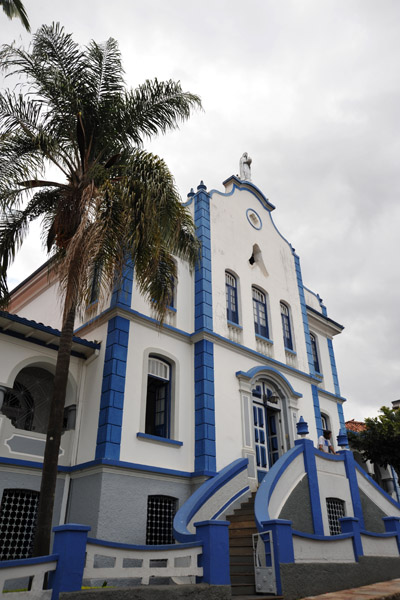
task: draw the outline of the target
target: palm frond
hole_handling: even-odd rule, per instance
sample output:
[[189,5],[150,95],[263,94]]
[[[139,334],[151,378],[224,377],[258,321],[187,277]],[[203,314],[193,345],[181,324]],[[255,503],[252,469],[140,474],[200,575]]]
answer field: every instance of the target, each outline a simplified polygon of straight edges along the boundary
[[110,37],[105,43],[101,44],[91,41],[87,48],[87,55],[89,78],[88,83],[93,94],[94,103],[98,106],[104,101],[110,101],[115,94],[122,94],[124,83],[121,56],[117,41]]
[[124,117],[126,133],[136,144],[141,145],[144,136],[150,137],[159,133],[164,133],[169,130],[178,128],[179,124],[188,119],[194,109],[201,109],[201,101],[198,96],[187,92],[183,92],[180,82],[168,81],[163,83],[155,79],[152,81],[148,80],[135,90],[126,93]]
[[30,32],[30,26],[26,11],[21,1],[22,0],[0,0],[0,4],[3,8],[4,13],[11,19],[15,17],[18,17],[27,31]]

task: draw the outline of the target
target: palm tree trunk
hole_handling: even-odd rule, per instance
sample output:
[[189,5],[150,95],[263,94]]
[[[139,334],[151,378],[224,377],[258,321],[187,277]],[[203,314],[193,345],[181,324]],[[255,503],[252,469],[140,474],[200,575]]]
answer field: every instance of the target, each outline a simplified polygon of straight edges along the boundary
[[58,458],[63,424],[64,408],[68,378],[76,309],[74,305],[65,316],[60,338],[60,344],[58,352],[54,382],[54,388],[49,418],[41,483],[33,556],[44,556],[50,554],[50,542],[54,504],[57,476]]

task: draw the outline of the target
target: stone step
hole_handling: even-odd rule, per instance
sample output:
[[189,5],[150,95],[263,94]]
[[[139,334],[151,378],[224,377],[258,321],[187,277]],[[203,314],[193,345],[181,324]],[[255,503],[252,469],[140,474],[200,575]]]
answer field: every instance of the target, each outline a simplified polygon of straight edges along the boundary
[[230,548],[230,556],[249,556],[249,554],[252,558],[253,554],[253,550],[252,547],[248,546],[234,546]]
[[255,595],[256,591],[254,581],[253,583],[239,584],[231,584],[232,596],[245,595]]
[[243,584],[245,585],[250,584],[254,586],[255,584],[254,573],[252,572],[248,572],[250,573],[231,573],[231,585],[236,585]]
[[229,531],[246,528],[251,529],[256,529],[255,523],[254,520],[247,519],[245,520],[232,522],[229,527]]
[[232,568],[236,566],[249,566],[253,567],[253,558],[252,554],[248,555],[241,556],[239,555],[232,555],[232,552],[230,555],[230,564],[231,568]]
[[[239,522],[249,520],[253,520],[253,522],[255,522],[254,518],[254,514],[251,510],[246,512],[242,512],[227,517],[227,520],[232,523],[235,522]],[[250,518],[253,517],[252,519]]]
[[251,539],[252,535],[256,533],[258,533],[257,532],[256,528],[244,528],[242,529],[234,529],[229,531],[229,539],[234,539],[240,537],[247,537]]
[[230,570],[231,574],[234,573],[252,573],[254,576],[254,569],[252,561],[251,562],[245,563],[238,563],[236,564],[234,563],[230,565]]
[[248,546],[252,547],[253,546],[251,537],[240,537],[236,538],[230,538],[230,540],[229,544],[231,548],[239,546]]

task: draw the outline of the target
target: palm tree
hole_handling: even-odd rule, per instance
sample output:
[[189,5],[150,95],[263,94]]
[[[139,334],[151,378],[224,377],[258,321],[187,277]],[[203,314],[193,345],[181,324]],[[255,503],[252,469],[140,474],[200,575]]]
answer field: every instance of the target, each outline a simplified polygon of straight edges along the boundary
[[3,8],[4,13],[11,19],[15,17],[18,17],[27,31],[30,32],[30,26],[26,11],[23,4],[22,4],[21,0],[0,0],[0,4]]
[[[161,159],[144,151],[142,147],[143,139],[177,127],[180,121],[188,119],[193,109],[201,106],[199,97],[183,91],[179,82],[147,81],[135,90],[125,89],[121,59],[116,40],[110,39],[102,45],[93,41],[82,50],[58,24],[41,27],[34,36],[30,51],[5,45],[0,52],[0,64],[6,71],[23,77],[27,85],[18,95],[8,90],[0,97],[0,203],[4,211],[0,226],[0,297],[5,305],[8,298],[6,278],[8,268],[34,219],[41,218],[44,241],[59,279],[63,300],[62,325],[44,459],[34,555],[48,555],[63,413],[75,316],[87,307],[94,275],[99,278],[103,299],[120,278],[126,261],[133,261],[135,277],[141,292],[154,302],[161,322],[172,290],[172,282],[176,272],[172,253],[195,265],[199,250],[192,219],[180,201],[171,173]],[[58,169],[61,181],[43,179],[49,164]]]

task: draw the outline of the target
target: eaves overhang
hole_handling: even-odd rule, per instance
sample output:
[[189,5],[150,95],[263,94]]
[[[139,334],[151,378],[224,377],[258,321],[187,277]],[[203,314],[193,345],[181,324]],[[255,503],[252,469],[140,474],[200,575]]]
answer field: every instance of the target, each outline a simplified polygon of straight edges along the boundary
[[[59,330],[35,321],[4,311],[0,311],[0,334],[8,335],[15,338],[28,342],[33,343],[58,351],[61,333]],[[100,343],[94,342],[75,336],[73,338],[71,354],[77,357],[87,359],[100,349]]]
[[330,337],[334,336],[342,332],[344,328],[344,326],[340,324],[307,305],[306,307],[309,323],[311,330],[314,326],[319,331],[325,334]]

